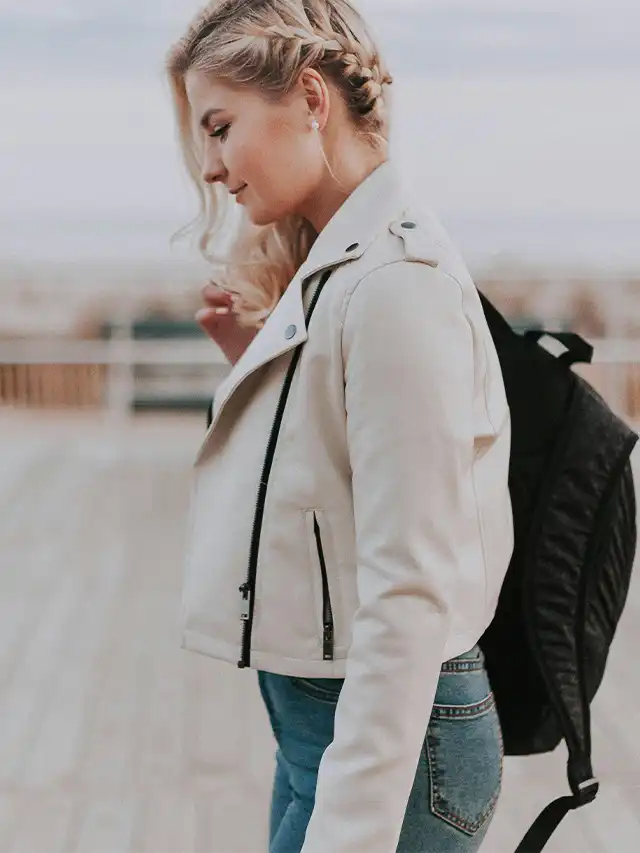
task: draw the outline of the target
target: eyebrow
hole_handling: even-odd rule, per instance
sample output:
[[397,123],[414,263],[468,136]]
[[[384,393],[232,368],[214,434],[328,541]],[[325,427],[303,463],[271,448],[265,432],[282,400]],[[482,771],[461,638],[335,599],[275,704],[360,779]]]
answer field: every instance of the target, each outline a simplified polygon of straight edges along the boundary
[[208,127],[211,117],[224,111],[219,108],[211,108],[206,111],[202,116],[199,123],[201,127],[206,129]]

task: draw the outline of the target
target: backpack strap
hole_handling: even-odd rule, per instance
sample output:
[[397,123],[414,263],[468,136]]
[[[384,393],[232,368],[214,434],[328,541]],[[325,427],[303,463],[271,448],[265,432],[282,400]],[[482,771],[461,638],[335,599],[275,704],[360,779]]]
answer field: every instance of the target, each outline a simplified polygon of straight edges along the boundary
[[[541,812],[527,832],[516,849],[515,853],[540,853],[546,845],[552,835],[568,812],[592,802],[595,798],[599,789],[599,784],[592,774],[590,757],[578,763],[570,753],[568,764],[568,774],[573,794],[561,797],[552,802]],[[576,769],[580,764],[584,769],[576,775]]]
[[591,363],[593,355],[593,347],[578,334],[569,332],[553,332],[545,330],[531,329],[520,335],[514,330],[505,318],[485,296],[482,292],[478,291],[484,312],[495,341],[497,337],[503,340],[513,336],[522,337],[535,343],[545,336],[551,337],[557,341],[565,348],[565,352],[556,355],[559,362],[570,366],[576,363]]
[[565,352],[557,356],[559,361],[569,366],[576,363],[591,363],[593,355],[593,347],[579,335],[575,333],[565,332],[554,332],[535,329],[537,330],[528,330],[524,333],[524,337],[535,342],[539,342],[545,336],[553,338],[557,341],[565,348]]

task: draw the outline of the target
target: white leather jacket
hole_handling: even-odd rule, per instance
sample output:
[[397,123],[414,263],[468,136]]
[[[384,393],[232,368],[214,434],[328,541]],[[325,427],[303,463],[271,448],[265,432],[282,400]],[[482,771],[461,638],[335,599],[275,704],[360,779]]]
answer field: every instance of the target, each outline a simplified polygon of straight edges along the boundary
[[[238,664],[299,677],[346,677],[336,712],[335,738],[320,764],[316,802],[302,853],[394,853],[443,662],[473,647],[491,620],[514,543],[508,484],[510,420],[499,363],[475,287],[459,255],[433,215],[415,206],[390,160],[377,168],[351,195],[322,232],[261,332],[217,389],[211,423],[197,457],[182,604],[183,648]],[[307,330],[305,316],[322,275],[332,271],[318,299]],[[288,392],[277,437],[274,430],[284,386]],[[297,348],[303,343],[294,372],[290,367]]]

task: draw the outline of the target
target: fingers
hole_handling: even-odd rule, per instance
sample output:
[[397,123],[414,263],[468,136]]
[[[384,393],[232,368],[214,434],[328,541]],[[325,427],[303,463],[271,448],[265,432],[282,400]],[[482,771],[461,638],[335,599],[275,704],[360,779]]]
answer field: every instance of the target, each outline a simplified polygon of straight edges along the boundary
[[211,283],[207,283],[201,290],[202,297],[207,304],[215,306],[231,306],[232,300],[231,294]]
[[200,325],[204,325],[210,328],[218,325],[218,321],[229,316],[231,312],[229,307],[222,306],[216,307],[205,307],[198,310],[195,315],[195,319]]
[[219,340],[226,339],[236,327],[237,321],[233,311],[233,302],[232,295],[212,283],[208,283],[200,289],[205,305],[196,312],[195,320],[203,330],[213,341],[219,344]]

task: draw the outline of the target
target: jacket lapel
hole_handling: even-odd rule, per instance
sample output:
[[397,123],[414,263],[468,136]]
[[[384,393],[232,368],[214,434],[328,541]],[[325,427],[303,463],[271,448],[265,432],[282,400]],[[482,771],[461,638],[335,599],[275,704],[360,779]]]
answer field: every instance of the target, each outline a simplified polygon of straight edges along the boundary
[[212,421],[209,431],[213,429],[222,410],[237,387],[251,374],[272,360],[292,350],[307,339],[307,332],[305,320],[305,312],[302,293],[303,281],[299,272],[291,282],[263,327],[239,360],[235,364],[225,378],[216,388],[212,414]]

